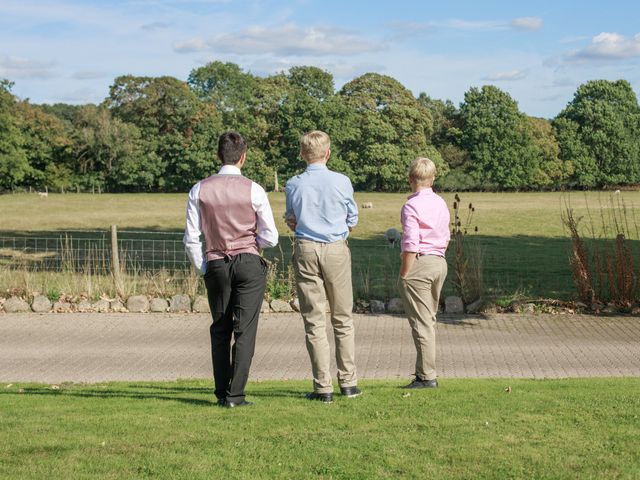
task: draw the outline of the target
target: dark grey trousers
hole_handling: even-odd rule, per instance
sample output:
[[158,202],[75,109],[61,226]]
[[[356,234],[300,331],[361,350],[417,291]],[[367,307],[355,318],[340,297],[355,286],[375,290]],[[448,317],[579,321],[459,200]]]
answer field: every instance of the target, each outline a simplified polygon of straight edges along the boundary
[[255,348],[258,320],[266,284],[267,264],[263,258],[255,254],[243,253],[232,257],[209,261],[204,278],[213,321],[210,330],[211,348],[216,397],[220,399],[225,398],[236,403],[244,400],[244,393]]

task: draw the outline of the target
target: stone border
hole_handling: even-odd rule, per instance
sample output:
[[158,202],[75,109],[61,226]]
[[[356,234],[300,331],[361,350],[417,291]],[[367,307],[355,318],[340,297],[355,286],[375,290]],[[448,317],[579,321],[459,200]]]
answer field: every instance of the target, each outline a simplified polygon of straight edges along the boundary
[[[122,313],[210,313],[207,297],[200,295],[193,299],[185,294],[177,294],[170,298],[150,297],[143,295],[130,296],[126,300],[102,298],[95,302],[90,302],[87,298],[62,296],[55,303],[45,296],[36,294],[30,303],[22,297],[14,296],[7,298],[0,297],[0,313],[19,313],[23,312],[50,313],[94,312],[103,313],[111,312]],[[522,302],[514,301],[505,307],[489,304],[481,299],[467,305],[457,295],[445,297],[438,313],[454,314],[507,313],[533,314],[540,313],[566,313],[622,314],[640,315],[640,305],[636,304],[621,312],[615,305],[587,306],[578,302],[564,302],[549,300],[530,301]],[[354,312],[376,314],[405,314],[404,305],[400,298],[392,298],[386,303],[380,300],[367,301],[359,300],[354,301]],[[274,299],[270,301],[263,300],[260,313],[287,313],[300,311],[299,300],[295,298],[291,300]]]
[[[175,313],[210,313],[207,297],[203,296],[197,296],[192,300],[187,294],[177,294],[170,298],[149,297],[145,295],[136,295],[129,297],[125,300],[103,298],[93,303],[84,297],[76,298],[62,295],[59,300],[53,302],[43,295],[35,295],[30,303],[22,297],[14,296],[7,299],[0,297],[0,312],[15,313],[23,312],[50,313],[94,312],[103,313],[109,312],[124,313],[128,312],[137,313],[162,313],[166,312]],[[386,303],[380,300],[362,301],[355,301],[354,311],[361,313],[384,314],[404,314],[404,306],[400,298],[392,298]],[[300,311],[299,300],[295,298],[291,300],[274,299],[270,301],[263,300],[261,309],[261,313],[287,313]],[[463,313],[465,309],[459,297],[446,297],[444,312],[454,314]]]

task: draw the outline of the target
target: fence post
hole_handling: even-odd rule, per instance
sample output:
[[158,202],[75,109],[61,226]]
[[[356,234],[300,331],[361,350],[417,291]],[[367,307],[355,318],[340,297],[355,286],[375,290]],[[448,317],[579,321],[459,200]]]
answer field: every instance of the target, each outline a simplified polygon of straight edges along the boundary
[[111,261],[112,274],[117,295],[123,300],[125,299],[123,281],[121,275],[121,271],[119,257],[117,238],[117,225],[111,225],[111,255],[112,263]]

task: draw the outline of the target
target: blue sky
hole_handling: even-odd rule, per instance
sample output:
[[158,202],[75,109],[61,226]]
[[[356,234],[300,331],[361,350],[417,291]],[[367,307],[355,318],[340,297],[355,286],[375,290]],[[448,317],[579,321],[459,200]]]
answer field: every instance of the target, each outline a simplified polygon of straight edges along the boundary
[[395,77],[412,91],[460,103],[469,87],[493,84],[509,92],[519,103],[521,110],[531,115],[553,117],[570,101],[578,85],[590,79],[627,79],[638,93],[640,87],[640,2],[628,0],[592,1],[432,1],[240,0],[115,0],[93,1],[63,0],[0,0],[0,76],[15,81],[14,93],[35,102],[100,102],[108,93],[108,87],[117,75],[171,75],[185,80],[191,70],[213,60],[231,61],[256,74],[267,75],[298,65],[315,65],[333,73],[337,87],[365,72],[373,71]]

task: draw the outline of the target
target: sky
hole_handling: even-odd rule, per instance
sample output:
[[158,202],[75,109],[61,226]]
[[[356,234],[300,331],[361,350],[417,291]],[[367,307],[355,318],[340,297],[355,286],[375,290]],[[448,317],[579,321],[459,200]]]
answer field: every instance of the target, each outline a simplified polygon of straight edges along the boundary
[[426,92],[431,98],[448,99],[459,105],[469,88],[492,84],[508,92],[528,115],[552,118],[566,106],[580,84],[593,79],[627,79],[638,94],[640,85],[640,3],[632,0],[587,1],[559,0],[518,1],[344,0],[237,0],[0,0],[0,77],[16,82],[12,92],[35,103],[100,103],[107,95],[114,78],[121,75],[172,76],[186,80],[191,70],[214,60],[232,62],[257,75],[266,76],[299,65],[314,65],[333,73],[337,89],[362,73],[375,72],[393,77],[415,93]]

